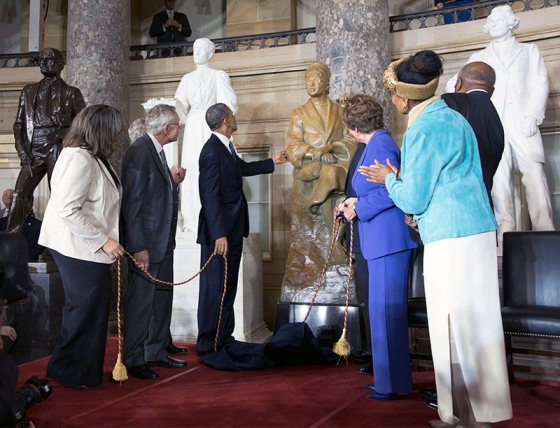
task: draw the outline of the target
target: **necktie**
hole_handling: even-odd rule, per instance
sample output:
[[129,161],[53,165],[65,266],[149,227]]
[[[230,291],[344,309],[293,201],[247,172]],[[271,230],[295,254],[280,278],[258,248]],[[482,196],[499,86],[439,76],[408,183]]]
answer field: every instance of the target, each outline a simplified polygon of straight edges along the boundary
[[169,183],[171,187],[172,186],[170,173],[166,158],[164,150],[162,149],[159,153],[161,161],[163,165],[163,168],[166,174]]
[[229,143],[229,148],[233,156],[236,157],[236,154],[235,149],[231,141]]

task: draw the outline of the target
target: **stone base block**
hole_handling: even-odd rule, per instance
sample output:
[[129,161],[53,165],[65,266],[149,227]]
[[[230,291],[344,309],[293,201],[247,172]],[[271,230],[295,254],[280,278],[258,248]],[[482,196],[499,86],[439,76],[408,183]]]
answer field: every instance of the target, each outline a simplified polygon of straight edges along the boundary
[[29,267],[31,280],[34,284],[27,298],[14,303],[16,322],[15,328],[18,336],[10,353],[13,359],[19,364],[35,360],[50,355],[60,336],[62,319],[62,309],[64,305],[65,297],[61,277],[54,263],[32,263]]
[[[342,333],[344,322],[345,306],[330,304],[314,304],[306,322],[322,346],[332,348],[335,343],[340,339]],[[351,354],[357,356],[361,355],[366,351],[372,351],[367,348],[367,343],[363,309],[359,306],[349,306],[348,311],[348,317],[346,337],[351,347]],[[307,313],[309,307],[309,303],[280,302],[277,306],[274,329],[275,334],[281,326],[287,323],[298,322],[303,322]]]

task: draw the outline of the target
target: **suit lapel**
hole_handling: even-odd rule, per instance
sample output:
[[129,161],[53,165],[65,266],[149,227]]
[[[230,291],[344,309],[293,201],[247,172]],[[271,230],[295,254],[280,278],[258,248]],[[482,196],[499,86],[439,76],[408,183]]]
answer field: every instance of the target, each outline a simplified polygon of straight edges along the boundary
[[238,164],[237,157],[233,155],[229,149],[222,142],[216,135],[212,134],[213,141],[216,146],[217,152],[221,154],[221,157],[225,159],[233,168],[239,178],[241,178],[241,170]]
[[170,174],[166,171],[165,171],[160,157],[156,149],[154,144],[149,135],[146,134],[144,141],[152,157],[154,163],[161,174],[166,183],[168,188],[170,188],[169,183],[170,178]]
[[507,69],[514,61],[520,53],[522,49],[520,44],[515,38],[511,43],[509,52],[507,52],[506,63],[505,65]]
[[119,179],[116,173],[108,161],[107,160],[107,165],[100,159],[96,157],[96,160],[101,169],[103,173],[108,179],[109,183],[121,194],[122,187]]

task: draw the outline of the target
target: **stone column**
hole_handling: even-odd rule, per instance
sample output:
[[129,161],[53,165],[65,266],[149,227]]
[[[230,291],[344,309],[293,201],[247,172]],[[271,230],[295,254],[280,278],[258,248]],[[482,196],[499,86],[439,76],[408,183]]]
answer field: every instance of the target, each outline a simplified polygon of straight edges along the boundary
[[[79,88],[84,96],[87,105],[100,104],[107,104],[120,110],[128,123],[129,117],[130,6],[130,0],[98,0],[94,1],[68,0],[68,7],[67,78],[68,83]],[[119,139],[119,143],[111,159],[112,165],[120,175],[122,159],[128,145],[128,137],[125,130]]]
[[344,93],[348,97],[360,93],[367,93],[377,98],[385,112],[385,123],[388,130],[392,130],[392,106],[389,92],[384,88],[382,78],[383,73],[390,61],[389,52],[389,29],[388,0],[319,0],[316,13],[317,19],[316,29],[317,41],[317,60],[328,65],[332,73],[330,85],[330,98],[334,101],[339,100]]

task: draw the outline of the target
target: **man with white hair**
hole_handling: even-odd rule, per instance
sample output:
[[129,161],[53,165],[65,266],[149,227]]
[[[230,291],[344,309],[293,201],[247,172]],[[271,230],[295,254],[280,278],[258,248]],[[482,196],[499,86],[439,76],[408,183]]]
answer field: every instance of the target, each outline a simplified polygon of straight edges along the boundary
[[193,58],[196,65],[196,70],[183,76],[175,94],[177,112],[185,124],[181,165],[187,169],[187,176],[181,190],[181,211],[183,219],[183,229],[192,232],[196,232],[198,224],[198,217],[201,206],[197,183],[198,183],[199,169],[198,161],[203,145],[211,135],[211,131],[205,120],[205,115],[208,108],[217,103],[224,103],[231,109],[234,115],[237,113],[237,97],[232,87],[229,77],[225,71],[209,68],[209,62],[215,54],[215,44],[207,38],[199,38],[193,44]]
[[[500,6],[493,9],[487,20],[484,29],[493,39],[485,49],[472,55],[467,62],[482,61],[491,66],[496,72],[495,90],[491,98],[501,119],[504,128],[506,141],[503,156],[494,178],[492,196],[500,238],[504,232],[516,230],[516,221],[512,179],[512,169],[517,168],[522,174],[522,181],[525,187],[528,207],[533,230],[554,230],[550,195],[544,171],[544,153],[541,135],[538,126],[543,122],[549,89],[548,76],[543,59],[536,44],[518,42],[513,34],[519,25],[519,18],[515,16],[510,6]],[[452,93],[456,76],[447,83],[447,91]]]

